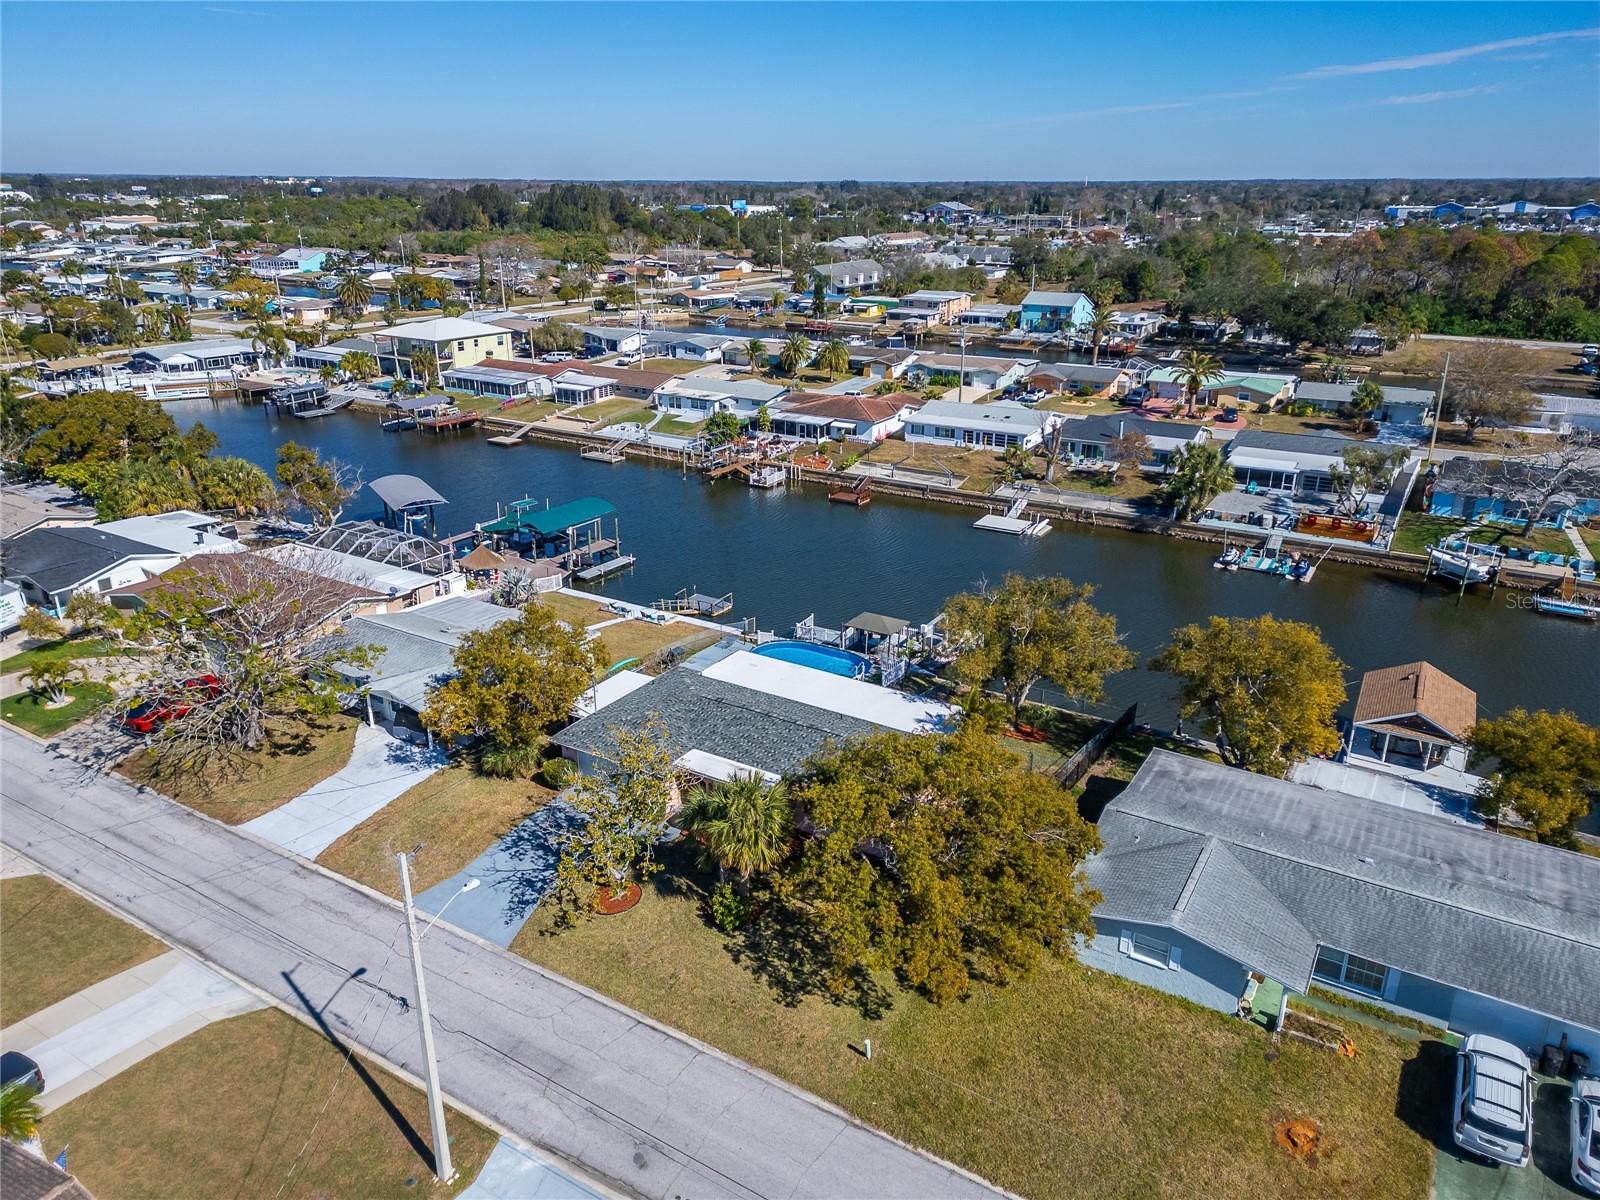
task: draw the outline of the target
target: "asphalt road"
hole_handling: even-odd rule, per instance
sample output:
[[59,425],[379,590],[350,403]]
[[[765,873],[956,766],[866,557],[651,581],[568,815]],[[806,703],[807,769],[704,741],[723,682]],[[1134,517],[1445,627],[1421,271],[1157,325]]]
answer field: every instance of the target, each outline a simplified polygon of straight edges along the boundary
[[[623,1189],[654,1200],[702,1200],[721,1197],[994,1197],[1002,1192],[854,1121],[839,1110],[516,957],[471,940],[441,922],[424,941],[442,1084],[448,1097]],[[0,840],[39,865],[294,1010],[322,1021],[333,1035],[418,1077],[423,1074],[412,997],[413,987],[399,908],[272,847],[114,777],[96,774],[10,731],[0,732]]]

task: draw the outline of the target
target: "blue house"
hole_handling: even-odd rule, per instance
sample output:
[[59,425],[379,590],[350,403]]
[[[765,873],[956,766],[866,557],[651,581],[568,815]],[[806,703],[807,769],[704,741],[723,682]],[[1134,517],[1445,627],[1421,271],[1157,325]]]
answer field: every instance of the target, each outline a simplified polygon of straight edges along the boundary
[[1549,494],[1535,523],[1561,529],[1600,515],[1600,470],[1470,458],[1463,455],[1445,461],[1425,491],[1427,510],[1432,515],[1457,518],[1466,521],[1495,521],[1520,524],[1527,519],[1530,498]]
[[1247,996],[1277,995],[1277,989],[1254,986],[1270,981],[1283,988],[1279,1017],[1292,997],[1316,985],[1466,1034],[1487,1033],[1537,1053],[1562,1038],[1595,1061],[1600,1039],[1600,859],[1496,833],[1428,813],[1297,784],[1158,749],[1100,817],[1103,848],[1084,868],[1088,881],[1103,897],[1094,914],[1096,932],[1078,954],[1085,963],[1225,1012],[1238,1012]]
[[1025,330],[1058,331],[1072,331],[1087,325],[1094,318],[1094,305],[1083,293],[1033,290],[1022,299],[1019,316],[1019,328]]

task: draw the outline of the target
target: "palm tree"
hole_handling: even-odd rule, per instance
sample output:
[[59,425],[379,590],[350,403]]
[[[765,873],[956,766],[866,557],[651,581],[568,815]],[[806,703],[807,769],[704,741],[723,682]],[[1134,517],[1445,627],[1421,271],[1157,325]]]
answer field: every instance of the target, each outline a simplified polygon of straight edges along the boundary
[[338,373],[338,369],[333,365],[329,363],[324,363],[318,370],[318,376],[325,385],[331,385],[337,379]]
[[763,373],[767,365],[767,346],[761,338],[752,338],[747,343],[746,348],[750,361],[752,371],[758,374]]
[[42,1110],[37,1100],[37,1092],[18,1080],[0,1088],[0,1136],[8,1141],[19,1144],[30,1142],[36,1139],[38,1134],[38,1124],[42,1116]]
[[1106,287],[1098,290],[1091,297],[1094,308],[1094,315],[1086,326],[1090,336],[1092,349],[1092,365],[1098,365],[1101,343],[1113,324],[1111,308],[1115,293],[1113,289]]
[[1184,445],[1172,458],[1170,475],[1162,489],[1163,498],[1172,505],[1178,519],[1185,519],[1195,512],[1204,510],[1219,495],[1232,490],[1235,482],[1233,470],[1214,441]]
[[69,699],[69,686],[82,680],[82,670],[78,665],[67,660],[55,659],[44,659],[35,662],[24,674],[24,680],[29,692],[44,698],[53,706]]
[[748,893],[752,877],[774,869],[789,852],[792,835],[792,812],[787,790],[781,782],[768,787],[759,776],[744,773],[729,781],[693,791],[681,817],[711,860],[717,864],[720,880],[735,874],[740,892]]
[[837,338],[832,338],[825,343],[818,357],[818,366],[831,376],[846,374],[849,369],[849,350],[845,343]]
[[190,340],[191,332],[191,321],[188,309],[180,305],[170,305],[165,308],[166,323],[169,333],[175,340],[182,341]]
[[378,377],[382,372],[376,356],[368,352],[356,350],[345,353],[339,365],[346,376],[357,381],[367,381]]
[[412,374],[426,385],[431,385],[438,381],[438,364],[435,352],[425,347],[419,347],[410,352],[409,363]]
[[247,329],[252,348],[272,362],[281,358],[288,351],[288,340],[282,328],[265,318],[261,318]]
[[373,289],[363,277],[351,271],[340,277],[335,289],[336,300],[341,308],[352,315],[363,313],[372,299]]
[[198,279],[198,267],[192,262],[182,262],[177,265],[174,271],[175,276],[182,289],[187,301],[192,299],[192,291]]
[[1186,415],[1193,417],[1197,415],[1197,401],[1200,391],[1207,385],[1223,377],[1224,369],[1220,361],[1210,354],[1190,349],[1183,354],[1176,366],[1177,379],[1182,382],[1186,398]]
[[794,375],[811,360],[813,349],[809,340],[802,334],[797,333],[789,336],[783,344],[779,358],[779,366],[787,374]]

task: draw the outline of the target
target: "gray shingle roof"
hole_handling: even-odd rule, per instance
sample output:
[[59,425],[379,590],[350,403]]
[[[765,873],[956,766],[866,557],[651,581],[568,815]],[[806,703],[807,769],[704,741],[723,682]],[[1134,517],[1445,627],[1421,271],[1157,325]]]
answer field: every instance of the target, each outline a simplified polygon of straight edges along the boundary
[[52,527],[29,531],[5,542],[3,549],[3,567],[5,578],[28,579],[42,590],[53,593],[93,578],[128,558],[146,556],[158,557],[169,556],[170,551],[91,527]]
[[1600,1022],[1600,860],[1380,804],[1156,751],[1099,822],[1105,848],[1085,872],[1104,897],[1104,916],[1170,925],[1299,990],[1307,986],[1317,944],[1339,948],[1413,974],[1595,1029]]
[[695,749],[776,774],[789,773],[827,745],[874,732],[876,727],[868,722],[712,678],[679,666],[553,736],[555,744],[609,761],[615,750],[612,727],[636,728],[652,714],[660,714],[674,756]]
[[1231,448],[1267,450],[1288,453],[1312,454],[1340,457],[1345,447],[1353,440],[1339,433],[1305,434],[1246,429],[1238,433],[1229,444]]

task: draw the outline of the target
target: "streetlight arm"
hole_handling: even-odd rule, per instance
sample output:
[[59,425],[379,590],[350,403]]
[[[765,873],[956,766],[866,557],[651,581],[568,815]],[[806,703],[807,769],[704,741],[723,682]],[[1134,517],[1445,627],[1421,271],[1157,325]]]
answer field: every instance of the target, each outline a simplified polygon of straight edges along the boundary
[[443,905],[417,936],[419,943],[439,920],[454,900],[463,894],[476,889],[481,881],[474,877],[466,883],[455,893]]

